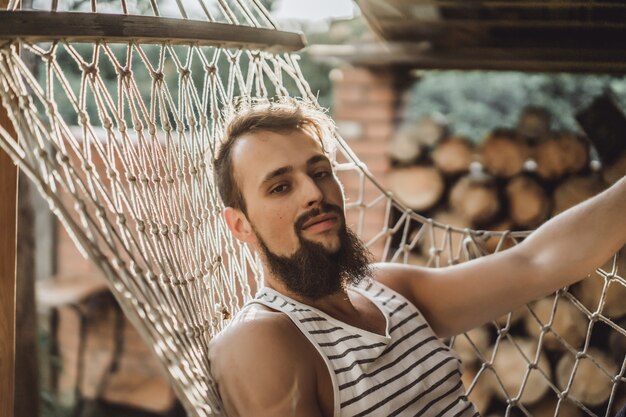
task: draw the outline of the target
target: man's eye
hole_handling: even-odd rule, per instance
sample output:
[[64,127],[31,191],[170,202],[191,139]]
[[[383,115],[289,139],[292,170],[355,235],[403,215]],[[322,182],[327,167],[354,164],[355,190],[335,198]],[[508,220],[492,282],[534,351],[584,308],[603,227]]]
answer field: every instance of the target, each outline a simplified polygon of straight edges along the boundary
[[272,194],[278,194],[283,193],[288,190],[288,185],[286,184],[281,184],[271,189],[270,192]]
[[321,179],[326,177],[330,175],[330,171],[319,171],[314,174],[314,177],[317,179]]

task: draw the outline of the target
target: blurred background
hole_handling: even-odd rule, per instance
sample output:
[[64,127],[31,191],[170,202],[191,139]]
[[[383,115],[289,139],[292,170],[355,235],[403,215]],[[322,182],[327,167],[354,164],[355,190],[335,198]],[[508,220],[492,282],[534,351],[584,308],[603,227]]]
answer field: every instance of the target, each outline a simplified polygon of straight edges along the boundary
[[[322,106],[328,108],[341,133],[372,173],[407,205],[422,214],[455,226],[494,230],[523,230],[535,228],[553,215],[602,190],[626,173],[625,137],[626,79],[623,66],[598,68],[598,73],[576,61],[556,68],[537,60],[530,64],[518,57],[509,58],[510,65],[500,65],[501,57],[480,58],[481,71],[463,68],[463,56],[441,56],[439,63],[415,62],[408,52],[392,43],[381,44],[380,38],[387,28],[379,27],[374,34],[363,15],[375,1],[321,0],[262,0],[282,29],[304,31],[309,45],[301,54],[300,67]],[[185,416],[154,358],[119,310],[98,270],[78,253],[68,235],[26,180],[20,180],[18,295],[18,362],[16,416]],[[608,335],[594,338],[597,348],[612,350],[617,360],[624,357],[624,341],[610,342]],[[623,293],[617,293],[612,319],[624,323]],[[410,262],[424,265],[426,256],[417,249]],[[497,410],[499,400],[493,400],[483,410]],[[398,31],[398,45],[411,33]],[[80,0],[68,8],[80,9],[87,3]],[[436,66],[461,68],[456,70],[427,69]],[[81,71],[76,70],[74,83],[80,84]],[[416,54],[429,46],[416,44]],[[364,236],[380,230],[377,223]],[[359,186],[348,181],[346,188]],[[430,13],[427,8],[414,13]],[[110,73],[113,83],[118,75]],[[66,74],[73,76],[69,65]]]

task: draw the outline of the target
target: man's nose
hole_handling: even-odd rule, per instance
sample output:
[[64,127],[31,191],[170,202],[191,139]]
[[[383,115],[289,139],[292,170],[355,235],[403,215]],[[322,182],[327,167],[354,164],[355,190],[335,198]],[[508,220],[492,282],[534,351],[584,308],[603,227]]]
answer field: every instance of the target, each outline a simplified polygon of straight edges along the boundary
[[308,176],[307,175],[303,182],[303,199],[305,203],[305,207],[309,208],[321,204],[324,198],[324,194],[314,179]]

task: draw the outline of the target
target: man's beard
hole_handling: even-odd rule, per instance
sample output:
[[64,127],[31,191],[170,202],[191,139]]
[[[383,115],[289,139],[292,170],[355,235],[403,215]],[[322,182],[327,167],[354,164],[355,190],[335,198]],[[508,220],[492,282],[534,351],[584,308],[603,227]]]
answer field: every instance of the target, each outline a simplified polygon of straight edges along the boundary
[[[272,253],[260,235],[256,233],[261,248],[271,272],[283,281],[288,290],[305,298],[314,301],[328,295],[334,294],[350,285],[356,285],[364,278],[371,275],[370,262],[371,255],[356,234],[346,227],[343,211],[337,206],[328,204],[323,204],[320,209],[314,209],[300,216],[294,226],[300,245],[297,251],[290,256],[280,256]],[[339,232],[340,246],[338,250],[334,252],[327,250],[323,245],[303,238],[301,231],[304,224],[310,219],[323,213],[333,213],[337,215],[340,226]]]

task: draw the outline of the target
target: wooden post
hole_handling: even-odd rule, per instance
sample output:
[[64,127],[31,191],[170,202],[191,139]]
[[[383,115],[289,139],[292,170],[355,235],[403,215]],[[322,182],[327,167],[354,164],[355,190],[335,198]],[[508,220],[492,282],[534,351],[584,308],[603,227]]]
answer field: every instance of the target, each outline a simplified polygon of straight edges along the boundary
[[[0,417],[11,417],[13,412],[15,362],[15,314],[16,284],[16,236],[17,214],[17,178],[18,170],[9,157],[4,151],[0,150]],[[15,131],[13,129],[4,107],[0,105],[0,125],[6,130],[15,135]]]
[[[0,417],[10,417],[13,413],[15,362],[15,320],[16,280],[16,242],[17,220],[17,188],[18,170],[9,157],[4,151],[0,150]],[[17,135],[3,106],[0,103],[0,125],[11,134]],[[8,0],[0,0],[0,9],[5,9],[8,5]]]

